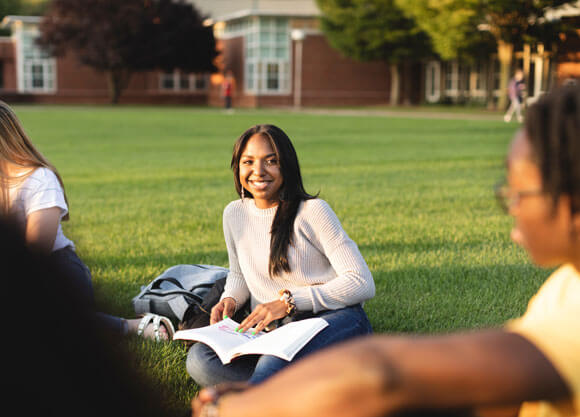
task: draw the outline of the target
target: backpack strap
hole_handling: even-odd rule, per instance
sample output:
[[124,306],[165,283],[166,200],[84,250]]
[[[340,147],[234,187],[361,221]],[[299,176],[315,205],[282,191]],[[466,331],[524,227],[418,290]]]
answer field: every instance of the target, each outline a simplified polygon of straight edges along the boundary
[[170,277],[163,277],[165,278],[158,279],[153,282],[151,286],[151,290],[160,289],[162,284],[166,282],[169,282],[173,284],[177,287],[183,289],[184,289],[180,282],[176,278]]

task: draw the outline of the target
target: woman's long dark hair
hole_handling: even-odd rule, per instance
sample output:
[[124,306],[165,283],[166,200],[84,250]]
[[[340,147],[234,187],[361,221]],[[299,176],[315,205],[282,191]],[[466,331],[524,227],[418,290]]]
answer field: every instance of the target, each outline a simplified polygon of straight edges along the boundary
[[[269,262],[269,270],[270,276],[276,276],[284,272],[290,272],[291,268],[288,261],[288,249],[293,241],[293,228],[300,202],[309,199],[316,198],[305,191],[296,152],[288,136],[279,128],[273,125],[261,124],[252,127],[244,132],[235,143],[231,163],[234,176],[235,187],[238,194],[242,197],[242,187],[239,174],[240,159],[248,140],[256,134],[268,139],[278,158],[283,181],[280,191],[279,202],[271,228],[271,236]],[[244,197],[254,198],[248,190],[244,190]]]
[[568,85],[554,90],[543,96],[528,109],[524,128],[533,150],[533,155],[541,173],[543,189],[552,197],[554,204],[562,194],[570,195],[572,213],[580,212],[580,85]]

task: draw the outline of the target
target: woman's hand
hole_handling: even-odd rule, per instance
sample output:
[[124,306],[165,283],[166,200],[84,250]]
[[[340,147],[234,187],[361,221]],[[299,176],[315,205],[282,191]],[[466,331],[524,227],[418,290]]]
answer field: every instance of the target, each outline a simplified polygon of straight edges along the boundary
[[198,417],[202,415],[202,410],[206,404],[215,404],[223,395],[242,392],[251,386],[246,382],[235,382],[233,383],[225,383],[202,389],[196,397],[192,401],[192,417]]
[[287,314],[287,306],[285,302],[278,300],[267,303],[258,305],[250,315],[242,322],[238,328],[242,333],[255,326],[255,333],[259,333],[261,331],[269,324],[273,321],[285,317]]
[[220,301],[212,308],[210,318],[210,324],[214,324],[222,320],[227,317],[232,317],[235,312],[236,304],[236,300],[230,297],[226,297]]

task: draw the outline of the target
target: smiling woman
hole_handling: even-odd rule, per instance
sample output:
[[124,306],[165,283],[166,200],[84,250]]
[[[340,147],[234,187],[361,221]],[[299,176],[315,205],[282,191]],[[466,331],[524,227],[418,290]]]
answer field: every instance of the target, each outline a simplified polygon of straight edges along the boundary
[[261,209],[273,207],[278,205],[279,197],[279,192],[283,182],[283,178],[278,161],[278,156],[268,138],[258,134],[254,134],[248,141],[240,158],[239,177],[242,188],[242,195],[244,195],[246,188],[254,199],[256,206]]
[[[231,165],[236,189],[241,198],[225,207],[223,218],[224,233],[228,250],[230,270],[221,299],[211,312],[211,324],[233,314],[249,301],[253,311],[240,324],[238,331],[243,332],[255,327],[254,332],[258,332],[274,324],[283,325],[289,322],[319,316],[330,324],[296,354],[296,360],[324,347],[353,337],[372,333],[370,324],[361,304],[374,296],[375,288],[372,276],[356,245],[347,235],[333,211],[326,202],[307,193],[304,189],[297,156],[291,141],[281,129],[271,125],[257,125],[244,132],[235,144]],[[188,372],[199,385],[207,386],[222,382],[247,381],[254,383],[263,381],[290,363],[277,357],[267,355],[239,359],[224,366],[212,349],[198,342],[190,350],[187,361]]]
[[[243,391],[241,386],[222,386],[201,391],[194,403],[194,417],[208,415],[224,417],[296,416],[307,417],[376,417],[408,415],[419,416],[460,416],[580,417],[580,235],[580,86],[554,89],[529,108],[525,125],[514,137],[508,152],[508,183],[498,195],[514,219],[511,237],[522,246],[539,266],[558,267],[530,301],[526,313],[507,323],[504,328],[429,335],[377,335],[347,342],[317,353],[284,370],[264,383]],[[521,280],[530,279],[526,273]]]

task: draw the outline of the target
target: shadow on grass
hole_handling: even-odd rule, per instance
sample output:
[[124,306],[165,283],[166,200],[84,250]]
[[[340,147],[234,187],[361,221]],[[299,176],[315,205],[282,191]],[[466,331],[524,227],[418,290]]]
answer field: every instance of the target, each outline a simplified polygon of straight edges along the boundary
[[458,256],[465,251],[484,246],[493,247],[497,249],[516,245],[509,241],[509,237],[502,238],[503,235],[499,234],[492,236],[482,235],[480,231],[478,234],[462,236],[461,240],[453,240],[453,235],[446,239],[430,239],[420,238],[413,240],[403,241],[399,239],[395,240],[382,241],[375,243],[358,245],[359,249],[363,255],[374,253],[378,253],[384,256],[421,252],[435,252],[439,251],[448,253],[452,256]]
[[365,303],[365,308],[376,332],[408,332],[425,333],[500,326],[508,320],[519,316],[524,312],[529,300],[545,280],[550,272],[523,264],[491,264],[483,266],[449,265],[436,267],[420,266],[407,267],[386,271],[373,271],[377,292],[375,298]]

